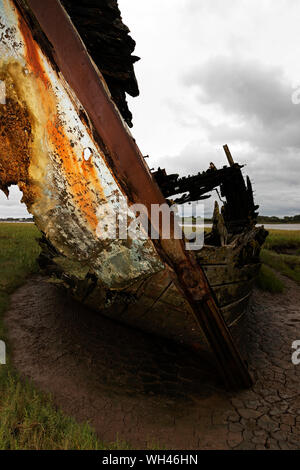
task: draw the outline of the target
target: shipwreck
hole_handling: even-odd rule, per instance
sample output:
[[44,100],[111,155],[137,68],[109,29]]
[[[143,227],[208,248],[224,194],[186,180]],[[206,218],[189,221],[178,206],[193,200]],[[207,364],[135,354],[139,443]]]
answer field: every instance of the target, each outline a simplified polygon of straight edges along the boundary
[[[266,236],[265,228],[256,226],[257,211],[249,178],[245,182],[241,165],[235,163],[227,146],[224,147],[229,164],[218,170],[212,163],[208,170],[186,178],[168,174],[162,168],[151,172],[129,129],[133,120],[126,101],[126,93],[136,96],[139,92],[133,65],[138,58],[132,55],[135,44],[122,20],[116,0],[83,0],[79,3],[67,0],[0,0],[0,79],[5,87],[5,102],[0,105],[0,188],[8,196],[10,185],[18,185],[23,194],[23,199],[42,234],[39,264],[52,281],[67,289],[76,299],[104,315],[179,342],[199,352],[208,351],[213,356],[227,386],[234,388],[250,387],[252,382],[247,366],[239,351],[238,340],[233,338],[232,329],[237,328],[246,312],[254,281],[260,269],[259,253]],[[217,187],[224,202],[221,212],[216,205],[212,230],[206,234],[203,249],[186,251],[184,239],[177,239],[172,232],[169,240],[162,237],[160,226],[155,227],[159,237],[152,239],[149,232],[150,220],[143,229],[147,236],[136,239],[104,239],[98,236],[99,207],[109,207],[108,213],[100,210],[102,218],[107,216],[107,224],[116,209],[116,200],[126,199],[128,205],[141,204],[150,211],[152,204],[164,204],[171,199],[178,204],[205,199]]]

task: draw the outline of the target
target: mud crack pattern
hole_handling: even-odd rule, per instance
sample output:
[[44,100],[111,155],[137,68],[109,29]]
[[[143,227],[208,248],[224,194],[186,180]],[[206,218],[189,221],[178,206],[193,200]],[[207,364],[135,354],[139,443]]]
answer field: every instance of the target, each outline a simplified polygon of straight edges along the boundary
[[133,448],[146,448],[153,445],[171,449],[298,449],[300,433],[300,394],[299,387],[300,367],[291,363],[292,342],[300,338],[300,287],[285,278],[286,290],[284,294],[272,295],[255,290],[245,326],[247,354],[250,369],[255,378],[255,384],[251,390],[234,393],[226,392],[218,381],[213,365],[178,346],[103,318],[69,299],[59,290],[40,276],[31,279],[12,296],[10,309],[5,316],[14,363],[22,376],[29,378],[41,389],[53,394],[56,404],[79,421],[89,421],[103,441],[110,442],[116,439],[130,443]]

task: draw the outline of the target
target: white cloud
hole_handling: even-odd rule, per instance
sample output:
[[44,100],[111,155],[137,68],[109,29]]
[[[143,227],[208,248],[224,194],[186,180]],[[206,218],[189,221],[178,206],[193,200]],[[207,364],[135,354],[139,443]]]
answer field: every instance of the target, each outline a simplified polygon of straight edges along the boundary
[[19,217],[23,218],[24,217],[30,217],[25,204],[20,202],[22,197],[22,193],[17,186],[13,186],[9,188],[10,192],[8,200],[2,191],[0,191],[0,218],[13,217],[17,218]]
[[[300,6],[299,0],[203,0],[152,0],[148,2],[137,0],[118,0],[124,21],[128,25],[137,44],[135,53],[142,58],[135,67],[141,93],[140,97],[129,100],[134,119],[133,134],[143,153],[151,156],[150,167],[159,166],[184,174],[206,169],[211,159],[220,166],[226,162],[222,147],[225,142],[229,145],[237,161],[247,164],[247,171],[254,183],[256,199],[261,205],[263,214],[285,214],[300,213],[299,188],[298,177],[300,169],[300,139],[298,129],[300,106],[291,105],[291,87],[300,82],[300,32],[299,28]],[[0,215],[4,202],[4,197],[0,202]],[[16,213],[18,204],[12,210]]]

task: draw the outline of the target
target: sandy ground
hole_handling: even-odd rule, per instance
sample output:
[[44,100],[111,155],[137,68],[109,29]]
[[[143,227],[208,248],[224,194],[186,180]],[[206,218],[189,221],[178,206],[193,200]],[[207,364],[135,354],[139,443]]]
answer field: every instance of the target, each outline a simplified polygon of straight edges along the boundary
[[284,294],[273,295],[255,291],[245,326],[245,343],[250,368],[255,378],[255,384],[251,390],[234,393],[225,392],[213,368],[185,349],[106,319],[74,302],[58,289],[40,277],[34,277],[13,294],[6,321],[14,364],[22,376],[31,379],[37,387],[53,394],[55,402],[66,413],[81,421],[88,420],[96,430],[100,439],[109,442],[118,439],[129,443],[135,448],[160,445],[168,449],[298,449],[300,433],[300,367],[291,363],[292,342],[300,338],[300,288],[290,280],[284,279],[287,287]]

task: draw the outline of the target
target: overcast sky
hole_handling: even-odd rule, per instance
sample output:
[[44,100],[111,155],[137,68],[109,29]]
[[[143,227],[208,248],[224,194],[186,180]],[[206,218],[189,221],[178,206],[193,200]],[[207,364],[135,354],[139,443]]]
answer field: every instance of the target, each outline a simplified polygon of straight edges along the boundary
[[[261,205],[260,213],[267,215],[291,215],[300,213],[300,106],[292,103],[292,94],[300,85],[300,0],[150,0],[118,0],[124,22],[128,25],[137,44],[135,54],[142,58],[135,66],[141,96],[129,100],[134,119],[133,134],[144,155],[150,154],[149,167],[163,166],[169,171],[184,175],[207,169],[211,160],[218,167],[227,163],[222,147],[227,142],[236,161],[247,164],[245,171],[253,181],[256,201]],[[4,196],[0,200],[0,216],[13,215],[23,215],[17,194],[12,194],[9,205]]]

